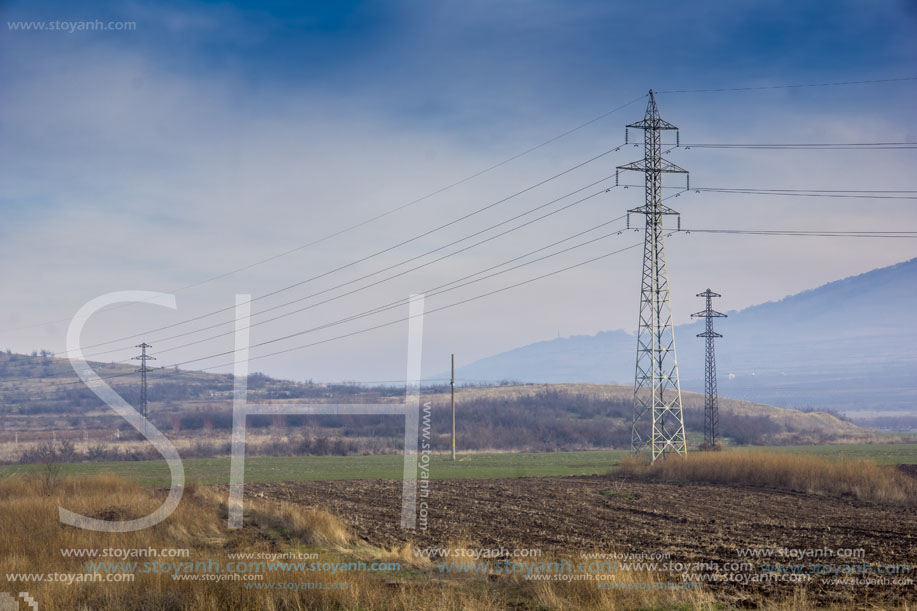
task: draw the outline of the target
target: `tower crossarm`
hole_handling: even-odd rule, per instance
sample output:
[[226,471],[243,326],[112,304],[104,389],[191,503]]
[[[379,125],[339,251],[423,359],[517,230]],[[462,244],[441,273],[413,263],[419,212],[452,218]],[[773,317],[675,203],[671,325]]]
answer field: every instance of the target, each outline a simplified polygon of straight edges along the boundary
[[678,127],[662,119],[657,116],[655,119],[646,118],[642,120],[626,125],[627,128],[639,129],[678,130]]
[[615,170],[628,170],[645,172],[649,171],[653,172],[676,173],[687,174],[690,172],[664,159],[659,159],[659,167],[648,167],[646,160],[640,160],[617,166]]
[[661,118],[656,104],[654,91],[650,90],[648,94],[648,102],[644,118],[641,120],[626,125],[626,128],[630,128],[648,130],[677,130],[677,127]]
[[649,205],[641,206],[637,208],[629,209],[627,213],[670,215],[680,215],[680,212],[662,204],[657,204],[655,208]]
[[705,317],[717,318],[721,317],[724,318],[728,317],[727,315],[713,310],[707,310],[691,314],[691,318],[707,318]]

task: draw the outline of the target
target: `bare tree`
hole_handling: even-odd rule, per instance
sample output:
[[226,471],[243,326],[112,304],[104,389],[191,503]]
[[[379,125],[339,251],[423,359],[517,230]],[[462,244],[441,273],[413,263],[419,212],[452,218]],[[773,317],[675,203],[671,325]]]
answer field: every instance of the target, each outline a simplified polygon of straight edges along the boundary
[[35,451],[35,455],[39,462],[43,465],[42,476],[42,481],[43,487],[46,493],[50,493],[56,486],[59,480],[63,463],[72,459],[75,453],[74,445],[70,440],[65,440],[58,443],[51,441],[46,442],[40,445]]

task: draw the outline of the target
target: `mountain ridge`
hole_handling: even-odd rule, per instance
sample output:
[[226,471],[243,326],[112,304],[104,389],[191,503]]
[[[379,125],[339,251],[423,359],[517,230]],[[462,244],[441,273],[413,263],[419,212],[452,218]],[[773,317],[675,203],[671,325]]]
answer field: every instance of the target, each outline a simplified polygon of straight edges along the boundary
[[[716,342],[720,395],[786,407],[827,408],[847,412],[908,409],[917,404],[917,343],[917,328],[903,324],[917,308],[917,257],[898,263],[826,283],[804,291],[737,310],[727,310],[728,318],[717,321],[717,330],[726,337]],[[620,330],[609,330],[590,335],[579,335],[539,341],[478,360],[457,369],[456,374],[460,379],[562,383],[633,383],[636,335]],[[676,345],[683,387],[703,391],[703,340],[695,337],[702,324],[701,320],[676,326]]]

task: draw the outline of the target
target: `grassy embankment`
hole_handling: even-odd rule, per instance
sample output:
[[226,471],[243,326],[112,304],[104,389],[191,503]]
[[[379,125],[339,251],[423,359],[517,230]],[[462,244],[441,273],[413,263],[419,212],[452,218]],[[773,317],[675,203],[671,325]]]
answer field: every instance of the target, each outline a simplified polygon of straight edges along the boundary
[[682,481],[768,487],[819,495],[836,496],[886,504],[909,506],[917,505],[917,479],[891,465],[881,465],[872,458],[858,458],[831,459],[819,455],[768,451],[731,450],[720,452],[694,452],[684,458],[670,457],[649,464],[645,458],[626,458],[620,464],[614,473],[628,477],[659,481]]
[[[245,529],[228,530],[225,508],[211,489],[189,489],[179,507],[166,521],[142,531],[127,533],[99,533],[62,525],[58,520],[59,504],[88,516],[125,520],[147,514],[160,504],[162,493],[113,476],[70,477],[47,486],[37,477],[17,477],[0,480],[0,514],[4,523],[0,538],[0,591],[28,592],[42,609],[66,609],[72,611],[144,610],[171,611],[266,611],[319,609],[410,610],[566,609],[713,608],[713,597],[705,591],[661,590],[641,587],[617,590],[598,588],[595,582],[528,581],[516,574],[493,579],[483,574],[443,574],[428,559],[415,557],[409,546],[399,549],[378,549],[355,540],[341,520],[320,509],[261,501],[247,502]],[[379,572],[354,569],[333,572],[329,569],[211,573],[200,568],[180,576],[264,577],[260,580],[173,579],[173,573],[133,571],[134,579],[121,568],[88,569],[85,558],[66,557],[60,550],[79,549],[101,550],[112,549],[186,549],[188,557],[169,561],[203,563],[219,560],[226,569],[232,553],[315,553],[319,562],[376,562],[399,563]],[[8,576],[13,573],[98,574],[104,581],[78,580],[70,584],[14,580]],[[617,584],[653,585],[660,577],[648,572],[616,571],[612,577]]]

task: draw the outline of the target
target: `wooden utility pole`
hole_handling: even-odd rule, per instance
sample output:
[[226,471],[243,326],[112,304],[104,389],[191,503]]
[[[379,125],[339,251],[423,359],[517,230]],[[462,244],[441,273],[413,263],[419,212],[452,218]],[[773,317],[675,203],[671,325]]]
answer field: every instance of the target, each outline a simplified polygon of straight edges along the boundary
[[454,355],[453,353],[451,356],[451,398],[452,420],[452,462],[456,461],[456,436],[455,413],[455,378]]

